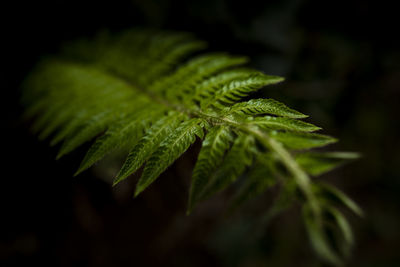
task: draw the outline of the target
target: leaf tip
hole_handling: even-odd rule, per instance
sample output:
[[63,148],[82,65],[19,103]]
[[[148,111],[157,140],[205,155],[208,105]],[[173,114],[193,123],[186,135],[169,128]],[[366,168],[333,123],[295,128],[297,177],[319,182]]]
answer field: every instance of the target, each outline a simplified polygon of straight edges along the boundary
[[270,75],[266,75],[266,77],[269,81],[270,82],[275,83],[279,83],[285,81],[285,78],[280,76]]
[[77,176],[85,170],[88,168],[86,168],[81,166],[81,168],[80,166],[76,172],[75,172],[73,176],[76,177]]
[[295,118],[302,119],[309,118],[309,115],[304,114],[300,112],[296,112],[295,116],[293,117]]
[[192,209],[190,206],[186,211],[186,216],[187,216],[191,215],[192,211]]
[[118,175],[114,180],[112,184],[112,187],[114,187],[118,184],[120,184],[118,183],[122,180],[119,178],[118,179]]
[[138,197],[138,196],[144,189],[144,188],[139,186],[137,187],[136,188],[136,189],[134,193],[134,198]]
[[60,151],[56,156],[56,160],[58,160],[66,154],[61,152],[63,151]]

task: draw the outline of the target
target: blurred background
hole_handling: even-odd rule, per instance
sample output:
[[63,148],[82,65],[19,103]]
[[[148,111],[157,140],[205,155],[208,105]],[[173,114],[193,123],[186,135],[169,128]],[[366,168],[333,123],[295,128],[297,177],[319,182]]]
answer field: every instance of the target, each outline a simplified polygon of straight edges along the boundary
[[323,132],[339,138],[340,142],[329,149],[333,150],[362,152],[364,158],[320,178],[341,188],[364,209],[366,216],[362,220],[347,211],[357,242],[347,266],[400,266],[400,208],[400,152],[398,109],[400,102],[400,49],[398,10],[385,1],[339,0],[279,0],[270,1],[186,0],[81,1],[37,1],[3,2],[0,7],[1,33],[1,88],[2,139],[1,204],[0,266],[23,266],[36,264],[60,266],[325,266],[314,257],[302,224],[299,207],[295,206],[267,223],[263,217],[270,204],[273,193],[261,196],[232,214],[225,213],[229,204],[230,190],[205,202],[190,216],[185,215],[191,171],[199,148],[197,143],[146,191],[136,199],[131,198],[137,176],[112,189],[110,179],[121,162],[112,157],[76,178],[71,177],[88,147],[83,147],[61,160],[55,161],[56,150],[29,133],[29,124],[20,120],[22,109],[18,101],[20,84],[41,57],[57,52],[60,45],[73,39],[95,35],[99,30],[106,29],[116,32],[134,26],[146,26],[191,32],[210,43],[209,51],[224,51],[251,56],[250,65],[267,73],[286,77],[285,83],[264,89],[260,95],[277,99],[311,116],[309,121],[323,127]]

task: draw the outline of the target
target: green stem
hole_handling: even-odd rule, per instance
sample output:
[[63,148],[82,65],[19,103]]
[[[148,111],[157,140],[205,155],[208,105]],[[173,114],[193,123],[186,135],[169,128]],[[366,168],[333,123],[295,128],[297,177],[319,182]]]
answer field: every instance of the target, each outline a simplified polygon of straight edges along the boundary
[[299,187],[304,194],[308,201],[315,215],[319,216],[320,212],[320,207],[318,202],[311,188],[311,180],[307,174],[301,168],[293,158],[291,154],[283,147],[283,145],[265,133],[260,131],[256,129],[248,128],[248,132],[254,135],[258,139],[261,144],[270,150],[276,153],[281,161],[287,168],[294,178]]

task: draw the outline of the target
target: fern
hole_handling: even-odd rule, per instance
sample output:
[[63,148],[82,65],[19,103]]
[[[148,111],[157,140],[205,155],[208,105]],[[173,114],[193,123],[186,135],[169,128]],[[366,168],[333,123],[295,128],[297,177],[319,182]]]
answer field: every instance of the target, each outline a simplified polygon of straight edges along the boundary
[[[58,58],[49,58],[42,61],[26,81],[23,100],[27,107],[25,116],[36,118],[33,128],[41,138],[51,138],[51,145],[62,144],[57,158],[69,153],[81,145],[97,137],[84,158],[77,174],[88,168],[114,149],[121,148],[131,150],[114,182],[114,186],[145,165],[143,172],[136,189],[135,197],[149,186],[198,139],[204,139],[194,171],[189,197],[188,214],[201,201],[231,185],[242,175],[246,178],[234,201],[236,205],[264,192],[278,183],[286,194],[291,194],[291,199],[302,203],[304,220],[312,243],[318,255],[335,266],[341,264],[343,256],[347,255],[353,238],[347,221],[335,206],[343,204],[361,216],[361,211],[356,204],[338,190],[324,184],[313,182],[309,175],[319,175],[331,170],[349,159],[358,158],[356,153],[317,153],[308,150],[337,142],[335,138],[314,132],[321,128],[301,120],[307,116],[273,99],[259,99],[243,100],[261,88],[281,82],[283,78],[264,74],[258,71],[238,66],[247,62],[247,58],[223,53],[201,54],[192,58],[188,55],[205,48],[205,43],[196,39],[191,34],[137,29],[114,36],[104,33],[93,40],[84,40],[69,44]],[[328,225],[341,230],[342,250],[336,250],[327,236]]]

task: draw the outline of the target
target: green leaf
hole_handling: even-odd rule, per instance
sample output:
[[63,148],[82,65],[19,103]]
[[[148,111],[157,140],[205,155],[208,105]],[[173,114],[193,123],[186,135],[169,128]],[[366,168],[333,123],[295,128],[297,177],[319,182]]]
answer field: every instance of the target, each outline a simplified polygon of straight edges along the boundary
[[216,94],[212,104],[218,107],[225,105],[230,105],[247,96],[251,93],[256,91],[262,87],[267,85],[274,84],[278,83],[284,80],[282,77],[266,75],[262,74],[258,74],[254,75],[251,75],[247,78],[237,79],[230,82],[222,87]]
[[329,136],[320,134],[312,133],[288,132],[284,132],[272,131],[270,136],[280,142],[287,147],[291,149],[308,149],[312,148],[321,147],[337,142],[337,139]]
[[108,153],[124,145],[131,145],[137,142],[143,134],[143,130],[147,128],[150,123],[162,115],[161,111],[155,112],[155,108],[150,106],[148,109],[144,109],[140,114],[135,113],[135,117],[129,116],[110,128],[105,134],[98,138],[88,151],[75,175],[75,176],[88,168],[93,164],[101,159]]
[[[157,81],[151,86],[151,90],[157,92],[166,92],[166,96],[169,98],[176,98],[177,95],[182,95],[182,90],[187,93],[192,93],[192,88],[198,83],[209,76],[217,72],[232,66],[242,64],[246,62],[248,58],[242,57],[231,57],[224,54],[210,54],[199,56],[191,60],[184,65],[180,67],[172,74],[167,76],[163,79]],[[171,90],[166,91],[166,88],[174,88]]]
[[305,205],[303,208],[303,218],[308,235],[313,248],[319,257],[335,266],[339,266],[343,264],[336,252],[332,248],[329,243],[320,218],[316,218],[312,213],[309,207]]
[[59,152],[57,155],[57,159],[61,158],[62,156],[71,152],[84,143],[89,141],[97,135],[106,130],[107,126],[114,120],[114,116],[109,112],[105,112],[100,114],[96,117],[94,117],[89,121],[86,124],[79,132],[74,135],[70,135],[70,137],[66,139]]
[[146,188],[169,166],[188,149],[191,144],[196,140],[196,136],[203,138],[203,127],[205,127],[206,122],[201,119],[192,119],[183,123],[169,136],[162,142],[157,150],[152,154],[145,167],[142,175],[139,181],[135,193],[135,197]]
[[345,241],[346,243],[346,247],[350,248],[354,241],[353,235],[352,232],[350,225],[346,219],[340,211],[335,208],[331,206],[329,206],[328,209],[329,213],[332,215],[335,220],[338,227],[342,233]]
[[255,125],[263,129],[272,130],[286,130],[290,131],[309,132],[320,130],[321,128],[309,123],[304,122],[299,120],[289,118],[281,117],[263,116],[265,117],[250,118],[248,121],[249,124]]
[[115,185],[139,169],[143,164],[158,147],[163,140],[177,127],[182,118],[182,116],[176,113],[172,113],[168,116],[162,118],[152,125],[152,126],[145,134],[142,138],[129,154],[124,164],[115,179],[113,185]]
[[295,156],[295,158],[298,163],[304,170],[312,175],[317,176],[330,171],[344,164],[350,160],[358,159],[360,155],[358,153],[346,152],[328,152],[324,153],[318,152],[305,152],[307,153],[302,153]]
[[309,117],[295,110],[291,109],[282,103],[272,99],[252,99],[246,102],[241,102],[234,105],[228,109],[229,112],[233,112],[240,113],[248,115],[256,115],[269,114],[274,115],[291,118],[304,118]]
[[196,40],[188,41],[177,44],[173,46],[166,49],[168,51],[161,51],[164,53],[159,55],[163,64],[152,64],[148,70],[148,74],[145,76],[143,76],[141,83],[145,84],[158,77],[163,74],[168,73],[172,68],[174,66],[178,63],[180,59],[194,52],[205,48],[206,44],[205,42]]
[[243,79],[248,77],[252,75],[260,74],[260,72],[248,69],[241,68],[237,69],[226,70],[211,77],[207,79],[196,85],[194,91],[195,91],[193,96],[188,99],[191,101],[193,101],[203,108],[209,104],[213,99],[217,91],[221,90],[222,87],[228,83],[236,79]]
[[341,236],[338,234],[335,235],[338,245],[339,250],[344,254],[345,258],[349,256],[354,242],[353,237],[352,231],[350,225],[346,219],[341,212],[336,209],[332,207],[328,207],[328,212],[332,215],[335,222],[336,227],[338,228],[341,233]]
[[209,180],[208,184],[204,188],[199,195],[198,199],[203,200],[218,192],[222,190],[235,181],[245,170],[247,166],[251,165],[255,151],[253,151],[254,147],[254,138],[250,136],[238,136],[234,142],[231,149],[227,153],[222,163],[217,170],[212,176]]
[[325,183],[319,182],[319,183],[315,185],[320,194],[324,195],[326,199],[330,199],[332,201],[337,203],[342,204],[351,210],[356,214],[361,217],[364,215],[362,209],[352,200],[341,191],[338,189],[332,186]]
[[230,67],[243,64],[249,60],[245,57],[239,57],[221,56],[209,61],[205,64],[203,66],[199,66],[197,70],[190,75],[183,81],[178,85],[177,85],[175,90],[170,90],[166,93],[170,93],[171,96],[173,91],[178,92],[177,96],[183,97],[187,95],[191,98],[191,94],[195,92],[195,86],[206,78],[212,75]]
[[216,126],[210,130],[210,131],[206,136],[199,154],[198,159],[194,168],[193,172],[191,188],[190,187],[189,201],[187,213],[189,214],[197,202],[200,194],[204,188],[207,184],[212,174],[223,159],[226,150],[228,150],[233,139],[233,136],[229,127],[221,126]]

